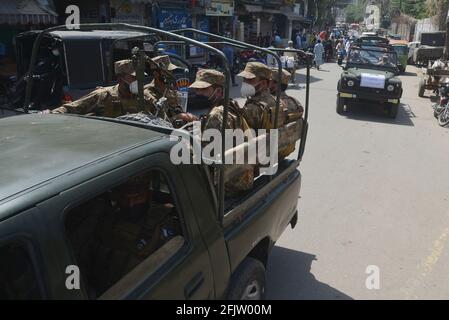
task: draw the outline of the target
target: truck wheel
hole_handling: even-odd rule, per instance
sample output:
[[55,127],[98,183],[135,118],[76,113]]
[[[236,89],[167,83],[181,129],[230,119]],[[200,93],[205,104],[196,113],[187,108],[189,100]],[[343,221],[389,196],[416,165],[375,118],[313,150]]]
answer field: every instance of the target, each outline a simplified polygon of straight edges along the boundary
[[341,115],[342,113],[343,115],[344,111],[345,99],[340,97],[340,96],[337,97],[336,108],[336,112]]
[[395,119],[397,116],[398,112],[399,104],[395,104],[391,103],[389,109],[389,117],[393,119]]
[[260,300],[264,299],[266,282],[265,266],[260,261],[250,257],[247,257],[240,265],[234,273],[231,280],[227,298],[230,300]]
[[425,79],[421,78],[420,77],[419,87],[419,91],[418,93],[419,97],[424,97],[425,89]]

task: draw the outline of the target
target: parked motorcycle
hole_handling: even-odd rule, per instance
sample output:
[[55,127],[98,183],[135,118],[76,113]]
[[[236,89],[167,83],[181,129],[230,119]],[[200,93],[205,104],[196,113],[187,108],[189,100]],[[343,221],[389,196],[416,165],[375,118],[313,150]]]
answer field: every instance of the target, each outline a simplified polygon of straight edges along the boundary
[[440,114],[444,111],[446,106],[449,102],[449,84],[446,84],[442,86],[437,90],[438,96],[437,101],[432,107],[434,111],[434,118],[438,118]]

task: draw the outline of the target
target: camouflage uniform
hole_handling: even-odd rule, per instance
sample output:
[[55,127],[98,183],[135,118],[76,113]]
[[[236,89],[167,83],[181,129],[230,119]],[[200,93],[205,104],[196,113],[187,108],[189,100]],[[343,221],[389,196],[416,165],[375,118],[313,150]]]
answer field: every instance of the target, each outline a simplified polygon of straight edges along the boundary
[[[183,112],[179,99],[175,90],[168,88],[163,91],[156,87],[155,82],[154,81],[144,87],[145,96],[148,96],[154,105],[163,97],[167,98],[166,104],[166,108],[164,111],[168,118],[171,119],[177,115]],[[169,56],[165,55],[161,55],[163,56],[158,56],[152,59],[148,59],[151,65],[156,66],[160,72],[164,73],[173,78],[172,72],[179,67],[171,63]]]
[[[231,197],[236,196],[253,188],[254,174],[254,165],[225,165],[224,168],[225,172],[235,166],[239,167],[239,175],[230,179],[229,181],[225,181],[226,196]],[[225,83],[225,77],[221,72],[210,69],[199,70],[196,76],[196,81],[189,87],[199,89],[211,87],[212,85],[224,87]],[[242,129],[244,132],[250,128],[247,123],[243,114],[243,111],[240,107],[237,102],[230,99],[229,105],[227,122],[224,129]],[[222,130],[224,109],[223,101],[218,101],[209,111],[206,116],[202,118],[202,130],[213,129]]]
[[[52,110],[52,113],[67,113],[86,114],[93,113],[98,116],[102,116],[114,118],[129,113],[136,113],[140,111],[137,95],[129,95],[129,92],[122,92],[123,89],[118,85],[108,87],[102,87],[98,88],[89,94],[73,102],[67,103],[60,107]],[[123,60],[115,62],[115,73],[118,74],[123,73],[135,75],[134,67],[131,60]],[[144,94],[144,111],[152,113],[156,111],[154,101],[150,95]]]
[[[304,109],[300,102],[296,99],[290,96],[284,91],[282,91],[280,97],[281,102],[280,107],[280,111],[283,115],[284,123],[281,123],[280,126],[286,125],[286,124],[297,121],[302,118]],[[286,147],[279,150],[279,154],[281,158],[287,157],[290,154],[295,150],[295,144],[291,144]],[[282,84],[288,85],[291,75],[289,72],[283,69],[282,71],[281,80]],[[272,80],[278,82],[278,68],[272,70]]]
[[[248,98],[243,108],[245,116],[249,126],[253,129],[270,129],[274,128],[275,113],[276,107],[276,101],[271,95],[268,88],[266,90],[258,92],[253,96]],[[267,80],[271,80],[271,70],[265,64],[258,62],[249,62],[246,66],[244,71],[237,75],[247,79],[253,79],[257,77]]]

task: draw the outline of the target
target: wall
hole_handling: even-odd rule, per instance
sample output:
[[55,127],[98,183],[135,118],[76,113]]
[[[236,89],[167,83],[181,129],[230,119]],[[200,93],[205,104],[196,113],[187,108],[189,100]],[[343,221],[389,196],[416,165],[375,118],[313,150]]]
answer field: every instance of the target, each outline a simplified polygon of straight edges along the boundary
[[428,18],[426,19],[418,20],[416,24],[415,33],[413,40],[414,41],[420,41],[420,34],[423,32],[430,32],[439,31],[439,28],[436,22],[436,18]]

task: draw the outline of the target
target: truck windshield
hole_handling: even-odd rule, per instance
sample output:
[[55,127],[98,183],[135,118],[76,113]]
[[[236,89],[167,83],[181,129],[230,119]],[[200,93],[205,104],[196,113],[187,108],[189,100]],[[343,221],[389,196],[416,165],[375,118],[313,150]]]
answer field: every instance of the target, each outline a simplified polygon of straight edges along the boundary
[[363,67],[374,68],[396,68],[397,60],[397,56],[396,52],[392,51],[386,51],[380,48],[366,49],[358,48],[354,48],[350,50],[348,61],[348,65],[363,65]]

